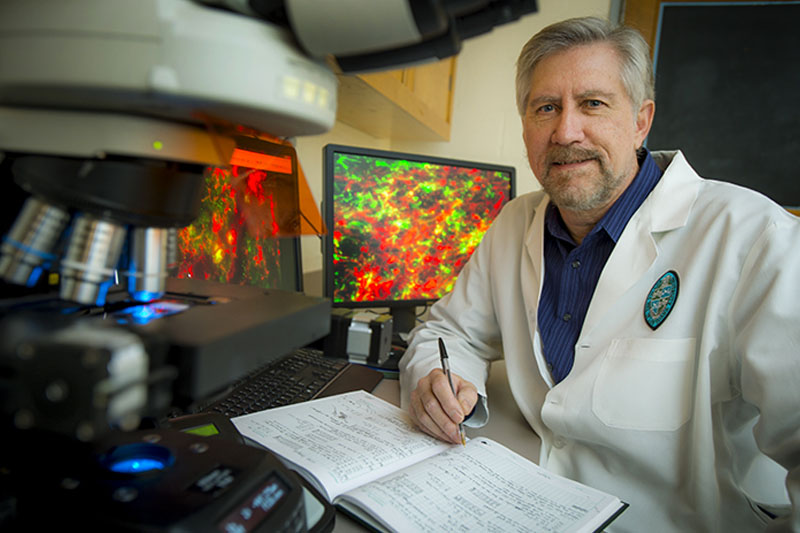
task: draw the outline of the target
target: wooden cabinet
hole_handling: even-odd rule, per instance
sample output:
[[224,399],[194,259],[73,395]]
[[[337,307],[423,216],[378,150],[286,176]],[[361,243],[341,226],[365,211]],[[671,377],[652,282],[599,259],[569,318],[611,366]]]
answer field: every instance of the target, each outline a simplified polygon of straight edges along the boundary
[[379,138],[406,139],[425,141],[445,141],[450,139],[450,132],[456,57],[400,70],[354,75],[339,75],[339,88],[337,120]]

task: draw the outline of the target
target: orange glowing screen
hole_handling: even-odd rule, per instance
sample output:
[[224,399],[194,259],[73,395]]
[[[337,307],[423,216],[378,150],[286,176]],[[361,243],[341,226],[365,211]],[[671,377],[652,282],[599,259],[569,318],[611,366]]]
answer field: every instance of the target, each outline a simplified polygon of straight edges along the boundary
[[208,167],[205,171],[205,186],[199,215],[193,223],[180,231],[178,240],[179,262],[178,277],[203,279],[226,283],[240,283],[270,288],[286,286],[286,276],[296,275],[289,264],[296,259],[287,257],[287,237],[322,233],[324,229],[321,217],[291,145],[284,142],[242,137],[236,139],[238,147],[232,153],[229,167]]

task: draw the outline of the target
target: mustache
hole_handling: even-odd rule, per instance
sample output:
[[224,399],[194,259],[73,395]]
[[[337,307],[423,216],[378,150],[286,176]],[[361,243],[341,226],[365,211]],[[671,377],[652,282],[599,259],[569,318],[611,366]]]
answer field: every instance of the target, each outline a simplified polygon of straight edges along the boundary
[[598,151],[590,149],[578,147],[560,146],[554,146],[548,152],[545,161],[548,167],[553,165],[578,162],[592,159],[596,159],[602,163],[601,155]]

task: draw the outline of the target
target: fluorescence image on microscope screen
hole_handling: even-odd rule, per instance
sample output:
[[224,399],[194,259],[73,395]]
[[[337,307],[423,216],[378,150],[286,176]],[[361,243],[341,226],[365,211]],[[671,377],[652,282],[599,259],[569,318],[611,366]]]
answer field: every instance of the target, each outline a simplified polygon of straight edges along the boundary
[[505,172],[392,159],[379,159],[351,154],[340,154],[334,165],[333,202],[333,301],[345,302],[427,300],[440,298],[452,289],[458,274],[511,194],[510,176]]
[[229,170],[209,167],[206,171],[206,185],[199,215],[193,223],[178,232],[179,265],[177,277],[202,279],[224,283],[244,284],[268,288],[281,287],[280,251],[280,241],[274,237],[279,234],[279,219],[275,209],[276,197],[267,185],[267,172],[234,166]]

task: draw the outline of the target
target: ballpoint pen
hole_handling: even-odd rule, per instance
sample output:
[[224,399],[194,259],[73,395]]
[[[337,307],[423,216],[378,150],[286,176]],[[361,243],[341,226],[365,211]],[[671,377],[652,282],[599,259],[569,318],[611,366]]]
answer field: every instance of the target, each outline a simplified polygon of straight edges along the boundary
[[[449,360],[443,339],[439,336],[438,340],[441,364],[442,368],[446,375],[453,395],[456,396],[456,392],[453,385],[449,364]],[[458,424],[459,433],[462,445],[467,444],[462,422]]]

